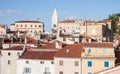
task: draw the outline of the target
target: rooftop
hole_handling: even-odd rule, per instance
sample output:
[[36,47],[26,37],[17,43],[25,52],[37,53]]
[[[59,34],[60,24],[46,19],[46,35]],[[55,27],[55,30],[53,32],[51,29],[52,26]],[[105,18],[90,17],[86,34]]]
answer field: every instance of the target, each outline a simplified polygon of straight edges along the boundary
[[71,19],[67,19],[65,20],[59,22],[61,23],[75,23],[75,20]]
[[57,51],[38,51],[40,50],[36,51],[29,50],[25,52],[20,58],[21,59],[31,59],[44,60],[54,60],[54,56],[56,52]]
[[15,46],[8,48],[2,50],[23,50],[23,46]]
[[67,45],[63,48],[59,50],[58,51],[55,56],[55,57],[59,57],[72,58],[80,58],[81,56],[82,51],[83,49],[83,45],[81,44],[70,44],[68,45]]
[[94,42],[92,43],[84,43],[84,47],[103,47],[114,48],[113,43],[111,42],[100,42],[102,43],[98,42],[100,43]]
[[23,20],[19,21],[15,21],[15,23],[42,23],[42,22],[34,20]]

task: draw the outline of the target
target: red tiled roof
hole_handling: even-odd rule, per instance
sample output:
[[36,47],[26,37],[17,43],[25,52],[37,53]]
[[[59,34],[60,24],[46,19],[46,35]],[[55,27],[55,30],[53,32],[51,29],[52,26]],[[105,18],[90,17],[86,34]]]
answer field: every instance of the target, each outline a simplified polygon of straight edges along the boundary
[[91,20],[86,20],[87,23],[95,23],[95,21]]
[[87,38],[92,38],[90,37],[85,34],[80,34],[80,36]]
[[102,20],[98,21],[98,23],[102,23],[111,22],[111,20]]
[[55,56],[55,57],[59,57],[70,58],[80,58],[81,56],[82,51],[83,49],[83,45],[81,44],[71,44],[66,46],[62,49],[58,50],[58,51]]
[[39,46],[41,48],[47,48],[45,49],[49,48],[54,49],[55,47],[55,43],[42,42],[43,45]]
[[75,23],[75,20],[71,19],[67,19],[65,20],[59,22],[61,23]]
[[106,47],[113,48],[114,47],[112,42],[100,42],[102,43],[98,42],[100,43],[94,42],[92,43],[84,43],[84,47]]
[[23,20],[19,21],[14,22],[16,23],[41,23],[43,22],[32,20]]
[[4,49],[2,50],[23,50],[23,46],[16,46],[12,47]]
[[26,51],[20,58],[21,59],[35,59],[48,60],[53,60],[54,58],[54,54],[55,56],[56,51],[36,51],[28,50],[30,51]]

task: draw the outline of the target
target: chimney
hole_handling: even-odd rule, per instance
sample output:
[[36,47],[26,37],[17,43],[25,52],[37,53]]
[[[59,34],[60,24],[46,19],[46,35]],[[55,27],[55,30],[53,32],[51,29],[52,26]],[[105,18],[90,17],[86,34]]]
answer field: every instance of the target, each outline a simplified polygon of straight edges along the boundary
[[62,42],[56,41],[56,48],[61,49],[62,49]]

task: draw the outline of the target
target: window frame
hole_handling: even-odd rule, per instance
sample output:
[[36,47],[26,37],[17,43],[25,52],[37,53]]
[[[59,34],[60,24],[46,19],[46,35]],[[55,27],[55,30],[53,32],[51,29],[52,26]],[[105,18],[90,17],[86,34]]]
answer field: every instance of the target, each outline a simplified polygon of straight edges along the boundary
[[59,66],[63,66],[63,60],[59,60]]
[[79,66],[79,61],[74,61],[74,66]]
[[104,67],[107,68],[109,67],[109,62],[107,61],[104,62]]
[[92,67],[92,61],[87,61],[87,65],[88,67]]

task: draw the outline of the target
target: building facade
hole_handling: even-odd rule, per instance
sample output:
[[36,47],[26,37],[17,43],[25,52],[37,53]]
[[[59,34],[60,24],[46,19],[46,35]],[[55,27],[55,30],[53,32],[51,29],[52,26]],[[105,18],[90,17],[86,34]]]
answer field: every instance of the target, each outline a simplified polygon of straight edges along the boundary
[[82,74],[92,74],[96,72],[110,68],[115,66],[115,55],[114,50],[113,43],[109,42],[108,43],[104,42],[106,43],[102,42],[104,43],[85,43],[83,48],[82,59]]
[[[109,20],[96,21],[98,22],[94,21],[88,20],[78,20],[69,19],[61,21],[59,23],[58,31],[59,29],[58,34],[67,34],[78,33],[79,31],[79,34],[83,34],[90,37],[94,39],[101,39],[102,41],[103,38],[108,41],[110,41],[111,37],[111,21]],[[59,36],[58,37],[59,39]]]
[[55,71],[54,68],[55,70],[54,63],[54,56],[56,52],[57,51],[44,51],[31,49],[31,50],[26,51],[20,58],[19,60],[18,58],[17,65],[17,74],[55,74],[54,71]]
[[4,49],[1,50],[1,56],[2,54],[1,61],[1,74],[17,74],[17,59],[22,55],[23,51],[23,47],[19,46],[17,46],[13,47]]
[[36,38],[36,39],[40,37],[40,34],[43,34],[44,30],[44,23],[39,21],[28,20],[25,20],[21,21],[17,21],[13,24],[11,26],[11,31],[23,31],[27,32],[27,36],[31,37]]
[[0,37],[2,37],[6,35],[7,31],[7,26],[2,24],[0,24]]
[[55,56],[55,61],[54,59],[55,63],[55,74],[83,74],[81,73],[82,69],[81,67],[82,65],[81,57],[82,49],[82,45],[80,44],[72,44],[68,45],[64,47],[57,52]]

